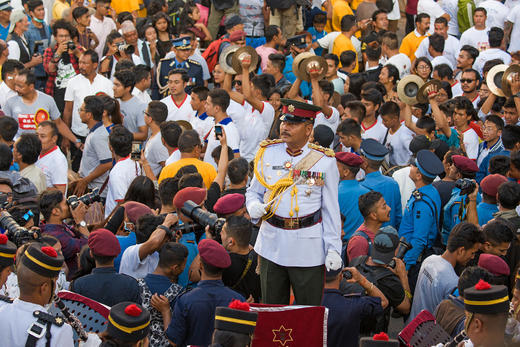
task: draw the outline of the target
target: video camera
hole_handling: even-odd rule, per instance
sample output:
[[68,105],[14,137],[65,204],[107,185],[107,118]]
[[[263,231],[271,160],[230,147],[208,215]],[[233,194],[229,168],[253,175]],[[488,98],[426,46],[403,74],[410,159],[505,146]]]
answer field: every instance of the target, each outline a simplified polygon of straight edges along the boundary
[[[408,243],[405,237],[401,237],[399,241],[399,244],[396,255],[395,257],[402,260],[407,252],[412,248],[412,245]],[[394,269],[395,269],[396,265],[396,262],[393,258],[388,265],[390,267]]]
[[455,187],[459,188],[460,190],[460,195],[467,195],[471,193],[475,190],[476,186],[475,182],[472,180],[467,178],[463,178],[455,181]]
[[213,237],[217,242],[221,243],[220,233],[225,222],[225,218],[218,218],[216,214],[210,213],[206,211],[203,211],[201,207],[192,201],[188,199],[184,204],[181,209],[182,213],[189,217],[196,223],[205,227],[209,225],[210,232]]
[[98,202],[101,201],[98,188],[95,188],[89,193],[82,195],[84,196],[77,197],[76,195],[72,195],[67,198],[67,203],[72,210],[76,209],[80,202],[82,202],[87,206],[88,206],[94,202]]
[[20,226],[13,218],[9,212],[5,211],[0,211],[0,225],[6,232],[7,237],[19,247],[23,244],[27,242],[35,239],[39,239],[41,235],[40,229],[27,229]]

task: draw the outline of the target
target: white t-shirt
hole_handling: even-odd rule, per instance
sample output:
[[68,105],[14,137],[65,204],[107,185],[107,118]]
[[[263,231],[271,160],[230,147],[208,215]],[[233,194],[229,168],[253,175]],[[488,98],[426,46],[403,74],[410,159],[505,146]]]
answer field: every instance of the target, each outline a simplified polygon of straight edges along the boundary
[[99,40],[99,43],[95,50],[98,54],[99,58],[103,56],[103,50],[105,46],[106,39],[108,35],[112,30],[117,30],[115,22],[109,17],[104,17],[102,21],[98,19],[92,14],[91,19],[90,28]]
[[361,125],[362,131],[361,135],[362,139],[366,139],[371,138],[376,140],[382,144],[387,131],[387,128],[383,125],[381,117],[377,117],[377,121],[374,124],[367,128],[366,129],[362,123]]
[[69,101],[73,102],[73,108],[71,130],[77,135],[86,137],[89,131],[87,126],[81,122],[79,110],[83,103],[85,97],[92,95],[96,95],[97,93],[102,92],[112,97],[113,97],[113,85],[110,80],[101,75],[97,74],[92,83],[82,74],[78,74],[71,79],[68,84],[65,92],[64,101]]
[[168,165],[181,159],[181,154],[179,150],[177,149],[175,149],[170,155],[166,161],[165,162],[165,167]]
[[237,128],[241,130],[242,134],[241,135],[239,148],[242,157],[249,161],[253,160],[258,149],[260,142],[266,139],[268,135],[274,119],[275,111],[271,104],[265,101],[262,101],[263,106],[261,111],[253,108],[253,106],[246,102],[244,106],[245,114],[246,115],[240,122],[236,124]]
[[148,140],[146,144],[144,154],[155,176],[157,177],[162,169],[162,165],[160,163],[165,161],[169,158],[169,154],[167,148],[162,144],[161,135],[160,131],[155,135],[151,136]]
[[409,176],[411,168],[409,165],[396,171],[392,174],[392,178],[398,183],[400,192],[401,199],[402,211],[404,213],[407,203],[413,192],[416,188],[415,184]]
[[[476,59],[474,65],[474,67],[482,76],[483,72],[483,68],[486,62],[490,60],[497,59],[501,59],[505,65],[509,65],[511,61],[511,56],[506,52],[498,48],[488,48],[488,49],[480,53]],[[491,0],[495,2],[497,0]]]
[[450,15],[450,20],[448,23],[448,33],[449,35],[453,35],[457,37],[459,37],[460,33],[459,31],[457,15],[458,11],[458,0],[443,0],[440,4],[443,10]]
[[152,100],[150,96],[147,92],[148,91],[142,91],[135,87],[134,87],[132,91],[132,95],[138,98],[139,100],[147,105],[148,105]]
[[[448,34],[448,38],[445,41],[444,51],[443,52],[443,56],[449,60],[451,64],[449,64],[452,68],[457,66],[457,58],[459,54],[461,45],[458,39]],[[428,47],[429,49],[429,36],[422,40],[418,48],[415,53],[416,58],[423,57],[427,57],[430,61],[434,58],[429,54]]]
[[[511,38],[520,38],[520,6],[517,5],[510,9],[509,13],[507,17],[507,21],[513,23],[511,34]],[[511,39],[509,47],[508,52],[512,53],[520,50],[520,40]],[[507,0],[506,5],[507,7]]]
[[463,133],[463,141],[466,151],[468,158],[476,160],[478,155],[479,138],[477,133],[471,128],[469,128],[464,132]]
[[399,3],[397,0],[393,0],[393,5],[392,10],[388,13],[387,18],[388,16],[388,20],[399,20],[401,17]]
[[193,128],[193,130],[196,130],[201,140],[201,142],[204,138],[209,132],[213,126],[214,124],[214,118],[209,116],[204,112],[204,113],[200,115],[199,116],[197,111],[191,121],[191,124]]
[[486,26],[487,28],[498,27],[504,30],[504,24],[509,11],[508,7],[501,2],[496,0],[488,0],[480,3],[479,7],[485,8],[487,12]]
[[330,106],[332,110],[332,115],[328,118],[325,116],[323,112],[321,112],[317,113],[316,118],[314,124],[314,128],[319,125],[322,124],[328,126],[333,132],[335,134],[338,126],[341,120],[340,117],[339,111],[335,108],[331,106]]
[[504,4],[505,4],[506,7],[508,7],[508,9],[513,9],[516,5],[520,4],[520,0],[506,0]]
[[419,0],[417,6],[417,13],[425,13],[429,15],[431,24],[428,33],[431,35],[434,31],[434,27],[433,23],[434,23],[436,18],[440,17],[446,13],[439,4],[433,0]]
[[399,53],[395,55],[386,60],[386,63],[383,65],[387,65],[391,64],[395,66],[399,71],[400,75],[400,79],[409,74],[410,74],[411,64],[410,58],[405,54],[403,53]]
[[141,175],[141,169],[140,164],[128,157],[120,159],[114,166],[110,172],[107,188],[107,197],[105,207],[105,218],[107,218],[116,206],[118,202],[123,200],[130,185],[135,178]]
[[476,48],[481,52],[489,48],[489,43],[488,36],[489,28],[487,27],[482,30],[478,30],[474,28],[476,27],[471,27],[463,33],[460,39],[460,47],[465,46],[463,45],[468,45],[472,46]]
[[10,98],[18,95],[15,90],[10,89],[4,81],[0,84],[0,108],[4,110],[7,100]]
[[340,32],[333,32],[329,33],[323,37],[317,40],[318,45],[321,47],[328,50],[330,52],[334,51],[333,50],[333,46],[335,39],[342,33]]
[[168,109],[168,114],[167,121],[171,121],[184,120],[191,122],[192,118],[194,114],[194,111],[191,106],[191,97],[189,94],[185,94],[184,100],[179,104],[176,103],[171,95],[168,95],[160,101],[167,105]]
[[413,137],[413,133],[402,123],[400,127],[393,135],[389,131],[387,136],[385,145],[389,150],[389,160],[390,166],[401,165],[408,165],[410,158],[412,154],[409,149],[409,145]]
[[[239,153],[240,140],[240,136],[236,125],[229,116],[222,120],[217,124],[222,126],[226,134],[227,142],[228,147],[232,149],[234,153]],[[207,145],[204,157],[204,161],[211,164],[217,169],[217,164],[212,158],[211,154],[214,149],[220,145],[220,141],[216,139],[213,127],[204,140]]]
[[[99,122],[91,129],[86,139],[80,164],[79,173],[81,177],[86,177],[101,164],[112,162],[112,154],[109,148],[109,135],[107,129],[103,126],[102,122]],[[88,186],[92,189],[97,188],[101,188],[109,174],[108,171],[102,175],[91,181]],[[106,196],[106,188],[101,195]]]
[[431,60],[432,67],[434,68],[439,65],[443,64],[447,64],[453,71],[454,67],[450,60],[449,60],[444,56],[437,56]]
[[452,85],[451,86],[453,97],[459,96],[463,95],[463,91],[461,85],[462,84],[458,81],[457,81]]
[[129,247],[125,250],[122,256],[119,271],[119,273],[128,275],[136,279],[143,278],[148,274],[154,272],[158,264],[159,260],[159,256],[158,252],[154,252],[147,257],[142,260],[139,259],[139,249],[142,244],[137,244]]
[[54,148],[40,156],[35,164],[38,167],[42,170],[46,177],[47,187],[52,187],[56,185],[67,185],[68,181],[68,163],[66,158],[57,145]]

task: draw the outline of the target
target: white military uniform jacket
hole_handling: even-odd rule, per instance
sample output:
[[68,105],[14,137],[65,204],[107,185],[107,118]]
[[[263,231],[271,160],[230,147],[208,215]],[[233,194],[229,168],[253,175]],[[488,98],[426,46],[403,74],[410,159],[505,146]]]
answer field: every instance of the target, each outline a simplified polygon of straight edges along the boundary
[[[296,198],[291,199],[291,187],[283,193],[275,215],[284,218],[290,218],[291,204],[292,199],[293,218],[306,216],[312,214],[321,209],[322,221],[312,226],[300,229],[289,230],[277,228],[266,221],[262,222],[254,250],[263,257],[281,266],[309,267],[323,265],[328,251],[332,250],[341,255],[341,224],[338,197],[338,190],[339,174],[333,152],[322,147],[310,144],[304,146],[300,155],[291,157],[286,150],[287,145],[279,140],[263,141],[260,146],[265,148],[263,159],[258,161],[257,166],[259,174],[263,168],[264,179],[269,185],[273,185],[290,171],[286,168],[290,165],[293,169],[310,151],[319,151],[323,156],[311,167],[306,170],[312,174],[323,173],[323,184],[317,183],[318,179],[314,180],[297,176],[293,180],[300,183],[296,185],[297,189]],[[248,209],[254,201],[267,202],[271,191],[262,185],[255,175],[246,194],[246,205]],[[294,211],[298,204],[298,212]]]
[[[9,346],[25,346],[28,335],[27,331],[38,319],[33,316],[33,312],[39,310],[43,312],[48,312],[44,307],[33,303],[23,301],[16,298],[12,304],[3,305],[0,309],[0,333],[2,345]],[[59,327],[55,325],[51,325],[51,346],[62,347],[70,347],[74,346],[72,327],[66,323]],[[46,344],[46,340],[45,335],[37,341],[36,347],[44,347]]]

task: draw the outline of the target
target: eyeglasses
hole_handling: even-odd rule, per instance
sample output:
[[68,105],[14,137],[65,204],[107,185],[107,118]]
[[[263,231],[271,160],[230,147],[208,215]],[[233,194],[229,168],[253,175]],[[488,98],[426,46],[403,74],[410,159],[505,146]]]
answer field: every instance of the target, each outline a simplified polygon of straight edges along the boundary
[[242,86],[242,81],[238,80],[234,80],[232,83],[232,85],[235,85]]
[[431,68],[427,65],[423,65],[421,66],[417,66],[417,70],[428,70]]
[[471,83],[475,81],[474,79],[460,79],[460,82],[463,83]]

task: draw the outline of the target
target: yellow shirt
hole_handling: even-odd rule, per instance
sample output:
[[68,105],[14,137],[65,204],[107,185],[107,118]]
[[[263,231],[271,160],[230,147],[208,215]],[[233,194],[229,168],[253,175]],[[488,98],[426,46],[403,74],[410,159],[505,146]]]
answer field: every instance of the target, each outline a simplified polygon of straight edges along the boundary
[[345,0],[332,0],[332,6],[333,10],[331,19],[326,22],[325,30],[328,34],[334,31],[341,31],[341,19],[346,15],[353,15],[353,11],[349,5]]
[[131,12],[139,10],[139,1],[137,0],[111,0],[111,5],[114,9],[117,14],[121,13],[126,11]]
[[53,19],[61,19],[62,17],[63,11],[68,8],[70,8],[70,6],[67,2],[63,2],[59,1],[56,0],[53,5],[52,10]]
[[207,188],[209,188],[211,184],[214,180],[217,174],[215,169],[212,164],[207,163],[195,158],[184,158],[170,164],[163,168],[160,174],[158,182],[161,183],[161,181],[167,178],[175,176],[180,168],[189,165],[194,165],[199,173],[200,173]]
[[340,57],[341,53],[348,50],[352,51],[357,54],[356,55],[356,65],[352,72],[355,73],[359,71],[357,52],[356,52],[355,48],[352,43],[351,39],[346,36],[342,33],[334,40],[332,53]]
[[405,54],[409,57],[412,62],[415,60],[415,53],[420,44],[424,38],[425,38],[430,35],[422,35],[422,36],[415,30],[411,32],[403,38],[399,51],[401,53]]

